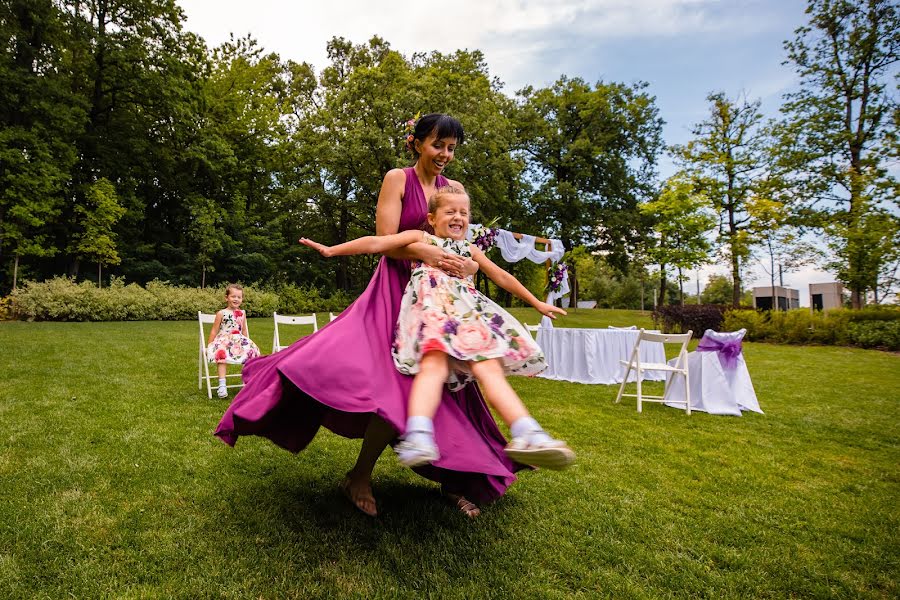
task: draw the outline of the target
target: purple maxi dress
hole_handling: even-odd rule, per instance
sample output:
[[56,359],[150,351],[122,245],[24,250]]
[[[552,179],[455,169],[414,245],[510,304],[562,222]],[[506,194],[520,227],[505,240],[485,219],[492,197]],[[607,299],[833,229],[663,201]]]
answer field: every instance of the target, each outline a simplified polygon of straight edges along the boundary
[[[338,434],[350,438],[362,438],[373,412],[389,423],[399,433],[404,433],[412,378],[399,373],[393,363],[391,347],[403,293],[410,277],[410,263],[382,257],[365,291],[336,320],[280,352],[250,360],[243,369],[244,385],[223,416],[214,434],[233,447],[240,435],[259,435],[294,453],[306,448],[322,425]],[[488,502],[501,496],[515,479],[513,472],[522,466],[512,463],[503,452],[505,441],[475,384],[470,384],[455,393],[446,388],[434,420],[436,441],[442,457],[436,463],[415,469],[421,475],[441,483],[446,491],[465,495],[476,502]],[[413,168],[407,168],[399,231],[420,228],[425,221],[428,204]],[[447,185],[446,179],[439,175],[436,186]]]

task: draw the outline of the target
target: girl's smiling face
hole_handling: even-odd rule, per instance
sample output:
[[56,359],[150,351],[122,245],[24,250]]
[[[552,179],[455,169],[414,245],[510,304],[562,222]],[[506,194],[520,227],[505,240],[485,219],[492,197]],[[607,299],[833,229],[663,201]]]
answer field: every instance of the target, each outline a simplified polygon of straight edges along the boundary
[[465,239],[469,223],[469,217],[470,201],[468,195],[463,194],[443,194],[440,199],[439,205],[434,212],[428,214],[428,222],[433,228],[436,236],[456,240],[461,240]]
[[226,296],[226,301],[228,308],[234,310],[240,307],[242,303],[243,299],[243,294],[242,290],[231,288],[228,292]]

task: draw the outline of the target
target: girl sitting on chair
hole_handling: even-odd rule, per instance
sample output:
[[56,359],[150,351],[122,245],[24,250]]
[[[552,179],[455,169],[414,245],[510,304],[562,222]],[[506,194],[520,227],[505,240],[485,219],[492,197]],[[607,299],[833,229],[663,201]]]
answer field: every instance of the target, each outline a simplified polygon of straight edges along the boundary
[[226,364],[244,364],[248,359],[258,357],[260,352],[257,346],[248,336],[248,332],[245,312],[239,309],[243,301],[243,294],[242,287],[237,284],[228,284],[225,292],[226,308],[218,311],[210,333],[206,352],[208,361],[217,363],[218,377],[218,385],[217,394],[219,398],[225,398],[228,394],[226,384]]

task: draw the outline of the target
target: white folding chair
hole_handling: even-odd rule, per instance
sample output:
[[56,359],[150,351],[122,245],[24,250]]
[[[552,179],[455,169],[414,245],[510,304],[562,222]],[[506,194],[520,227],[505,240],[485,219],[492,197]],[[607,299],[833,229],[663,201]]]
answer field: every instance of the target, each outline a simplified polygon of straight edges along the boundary
[[608,329],[613,330],[636,330],[638,327],[634,325],[630,326],[620,327],[616,326],[608,325]]
[[313,333],[318,331],[316,316],[315,314],[307,316],[294,316],[280,315],[273,312],[274,324],[273,353],[277,352],[287,347],[289,345],[282,345],[280,341],[279,330],[279,324],[286,325],[312,325]]
[[[217,384],[218,374],[216,373],[211,375],[209,371],[209,362],[206,355],[206,351],[207,345],[204,330],[204,324],[214,324],[216,314],[203,313],[198,310],[199,334],[198,375],[198,389],[202,389],[202,383],[204,379],[206,380],[208,396],[212,400],[212,388],[219,385],[212,386],[214,380]],[[226,388],[238,388],[243,387],[243,382],[231,384],[227,384],[227,379],[237,377],[240,381],[241,373],[234,374],[226,374]]]
[[532,337],[536,339],[536,335],[540,327],[540,325],[532,325],[525,323],[523,323],[527,330],[531,333]]
[[339,315],[335,315],[333,312],[329,312],[329,322],[333,321],[338,318]]
[[[628,361],[619,361],[626,367],[622,383],[616,399],[616,404],[625,396],[637,398],[637,411],[642,413],[642,401],[655,402],[671,402],[667,397],[668,388],[677,373],[683,375],[685,394],[684,399],[681,403],[685,404],[687,414],[691,415],[690,388],[686,348],[692,336],[692,331],[682,334],[668,334],[648,332],[641,328]],[[666,344],[680,344],[677,357],[671,364],[661,363],[640,363],[640,346],[642,341]],[[668,373],[667,377],[666,390],[663,396],[650,396],[642,394],[642,380],[644,371],[663,371]],[[632,369],[636,370],[636,376],[637,394],[624,394],[624,389]]]

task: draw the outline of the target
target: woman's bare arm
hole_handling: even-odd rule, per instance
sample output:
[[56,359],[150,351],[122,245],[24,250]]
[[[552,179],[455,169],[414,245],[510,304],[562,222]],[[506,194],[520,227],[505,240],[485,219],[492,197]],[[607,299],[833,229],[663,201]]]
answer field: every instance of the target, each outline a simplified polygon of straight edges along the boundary
[[333,246],[327,246],[306,238],[300,238],[300,243],[315,249],[324,257],[340,256],[364,254],[380,254],[403,248],[411,244],[419,242],[423,239],[424,232],[417,230],[408,230],[395,234],[376,236],[366,236]]

